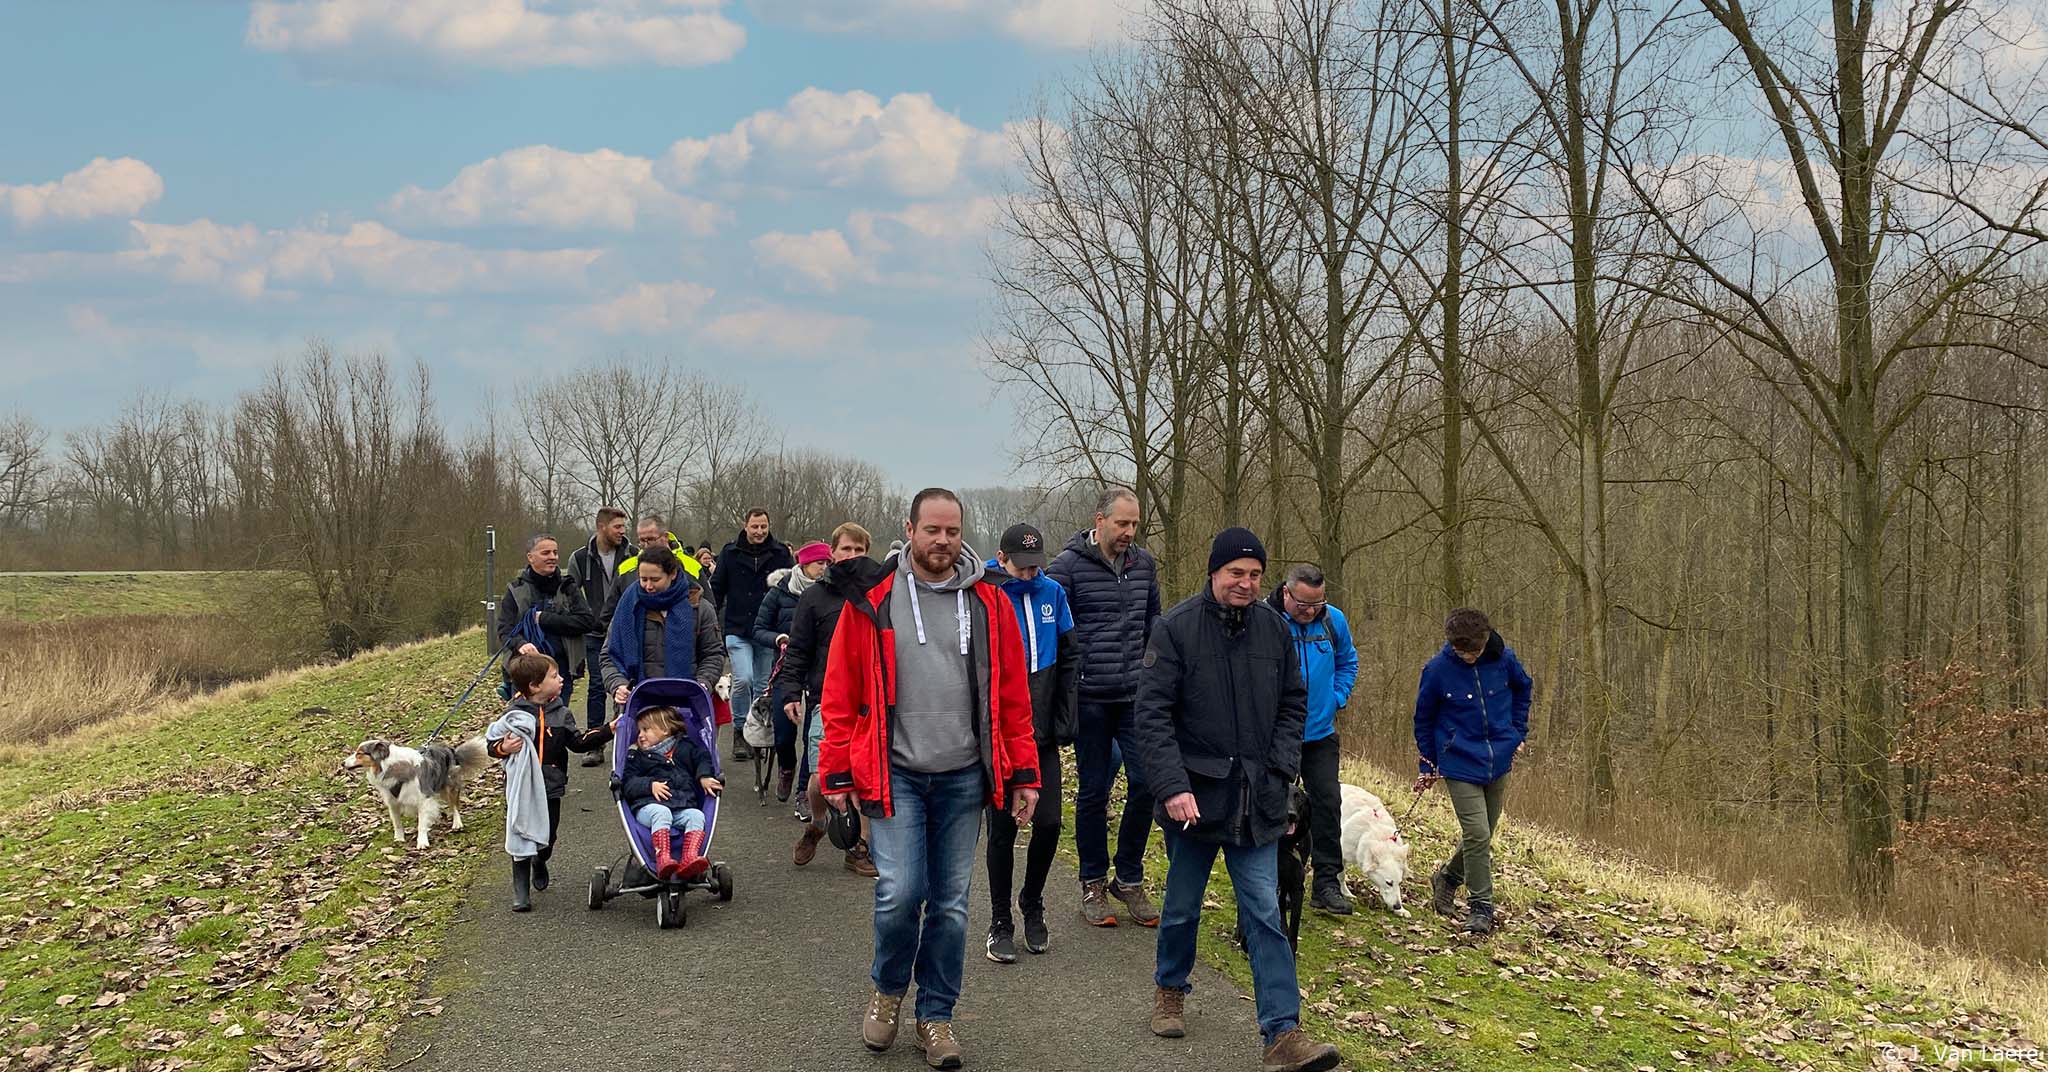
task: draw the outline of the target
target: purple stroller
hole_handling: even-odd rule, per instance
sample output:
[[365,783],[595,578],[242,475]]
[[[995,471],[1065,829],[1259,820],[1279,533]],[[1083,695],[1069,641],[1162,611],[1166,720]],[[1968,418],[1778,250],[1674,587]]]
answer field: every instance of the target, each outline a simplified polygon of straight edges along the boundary
[[[636,736],[638,713],[649,707],[671,707],[682,715],[686,731],[712,758],[714,770],[722,773],[716,739],[717,723],[709,693],[694,679],[661,678],[644,681],[633,689],[618,722],[612,756],[611,788],[630,850],[611,865],[596,866],[588,886],[589,908],[596,911],[615,898],[631,893],[655,899],[657,928],[683,927],[686,923],[685,892],[692,889],[710,891],[721,901],[729,901],[734,891],[730,865],[719,860],[699,879],[663,881],[654,875],[651,832],[637,821],[622,796],[626,755]],[[702,807],[705,817],[705,855],[710,856],[721,800],[706,794]]]

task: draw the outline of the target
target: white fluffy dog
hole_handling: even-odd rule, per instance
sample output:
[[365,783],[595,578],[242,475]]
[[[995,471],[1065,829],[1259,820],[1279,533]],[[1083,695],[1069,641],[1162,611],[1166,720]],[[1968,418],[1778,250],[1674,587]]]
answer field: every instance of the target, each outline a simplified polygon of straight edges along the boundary
[[1342,783],[1342,819],[1341,846],[1346,863],[1364,873],[1374,893],[1387,908],[1404,918],[1410,914],[1402,905],[1402,887],[1407,875],[1410,846],[1400,835],[1391,814],[1380,799],[1363,788]]

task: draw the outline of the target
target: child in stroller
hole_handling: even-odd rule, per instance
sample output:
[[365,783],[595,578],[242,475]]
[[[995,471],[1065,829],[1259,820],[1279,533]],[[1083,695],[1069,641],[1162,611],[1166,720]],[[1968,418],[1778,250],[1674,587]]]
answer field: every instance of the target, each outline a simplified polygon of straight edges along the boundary
[[[611,786],[627,849],[615,862],[595,866],[589,885],[589,908],[596,911],[627,893],[654,899],[656,927],[667,929],[686,925],[685,893],[694,890],[711,892],[721,903],[732,900],[734,875],[729,863],[714,860],[694,878],[663,876],[655,834],[666,835],[671,857],[676,856],[678,818],[683,832],[701,856],[713,853],[722,802],[698,778],[707,774],[716,782],[722,780],[716,747],[717,731],[711,694],[701,683],[691,679],[653,678],[634,686],[613,726],[619,747],[614,748]],[[656,710],[665,710],[680,732],[665,735],[679,741],[669,753],[676,770],[664,771],[666,778],[648,775],[642,784],[629,786],[628,762],[638,750],[628,746],[640,739],[640,720]],[[670,801],[654,800],[652,781],[667,781],[672,794]],[[660,804],[667,821],[648,823],[665,817],[651,811],[636,815],[649,803]],[[702,817],[701,829],[692,831],[691,803]],[[637,789],[638,800],[628,793]]]
[[696,880],[710,867],[704,854],[705,816],[701,806],[704,793],[715,797],[723,790],[709,756],[685,733],[680,716],[668,707],[653,707],[640,712],[635,745],[625,758],[622,796],[638,822],[650,831],[656,877],[662,880]]

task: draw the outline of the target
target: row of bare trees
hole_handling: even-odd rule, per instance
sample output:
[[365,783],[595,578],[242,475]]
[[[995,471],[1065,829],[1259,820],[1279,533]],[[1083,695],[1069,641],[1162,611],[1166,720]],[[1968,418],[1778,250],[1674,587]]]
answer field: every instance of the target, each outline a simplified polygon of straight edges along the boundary
[[991,258],[1002,301],[989,364],[1042,423],[1033,461],[1067,479],[1131,481],[1176,584],[1192,588],[1200,539],[1227,522],[1260,526],[1281,559],[1318,561],[1343,598],[1408,631],[1467,601],[1508,611],[1544,669],[1551,733],[1572,761],[1584,822],[1598,828],[1627,793],[1764,801],[1842,828],[1846,884],[1868,901],[1888,892],[1904,772],[1893,761],[1900,658],[1932,656],[1989,622],[2037,681],[2043,664],[2026,645],[2043,613],[2037,551],[2024,540],[2040,466],[2028,464],[2048,357],[2039,248],[2048,241],[2048,84],[1997,14],[1938,0],[1891,9],[1853,0],[1758,11],[1724,0],[1638,5],[1595,0],[1163,0],[1137,45],[1097,59],[1018,130],[1025,169]]
[[0,523],[17,569],[262,569],[284,571],[311,593],[325,649],[343,655],[395,639],[457,628],[474,619],[483,584],[483,528],[490,524],[507,534],[549,529],[572,545],[586,538],[597,506],[663,514],[682,537],[719,544],[734,533],[747,508],[766,506],[787,537],[819,536],[844,520],[862,521],[886,540],[901,516],[903,497],[871,462],[790,447],[740,389],[693,378],[682,366],[660,359],[615,359],[564,373],[501,409],[485,401],[484,416],[464,437],[449,434],[423,366],[404,374],[378,355],[340,355],[316,341],[225,409],[151,394],[135,398],[104,424],[73,430],[58,440],[25,415],[0,423]]

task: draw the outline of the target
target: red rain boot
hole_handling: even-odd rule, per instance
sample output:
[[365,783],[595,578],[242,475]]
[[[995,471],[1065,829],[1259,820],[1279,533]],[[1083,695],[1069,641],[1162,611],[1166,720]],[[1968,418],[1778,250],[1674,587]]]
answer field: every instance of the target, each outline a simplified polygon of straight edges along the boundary
[[[671,831],[667,829],[653,831],[651,838],[655,853],[655,878],[665,881],[675,879],[678,868],[678,862],[671,849]],[[685,853],[689,852],[685,841]]]
[[686,881],[694,880],[700,877],[708,870],[710,862],[702,855],[706,835],[701,831],[689,831],[682,834],[676,877]]

